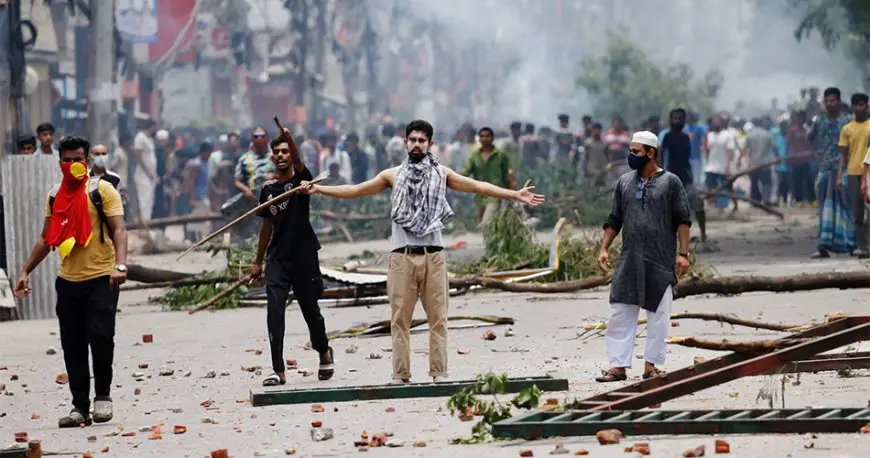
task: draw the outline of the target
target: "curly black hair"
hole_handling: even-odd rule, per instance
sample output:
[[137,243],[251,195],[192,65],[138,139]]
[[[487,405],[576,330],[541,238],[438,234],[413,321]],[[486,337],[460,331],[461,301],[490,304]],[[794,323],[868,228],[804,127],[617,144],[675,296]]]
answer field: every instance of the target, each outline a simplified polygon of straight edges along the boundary
[[74,151],[80,148],[82,148],[86,157],[89,156],[91,146],[88,140],[82,137],[74,136],[66,136],[61,138],[58,144],[58,150],[61,155],[65,152],[70,151]]
[[406,127],[406,138],[411,132],[416,131],[421,132],[425,134],[429,140],[432,140],[434,133],[434,129],[432,125],[428,122],[424,120],[418,119],[410,122]]

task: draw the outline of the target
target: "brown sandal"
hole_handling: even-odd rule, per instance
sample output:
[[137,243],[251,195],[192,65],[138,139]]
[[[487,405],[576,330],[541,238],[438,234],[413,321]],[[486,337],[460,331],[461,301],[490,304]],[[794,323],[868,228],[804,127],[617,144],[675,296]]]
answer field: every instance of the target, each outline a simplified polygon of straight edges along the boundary
[[644,373],[642,377],[644,380],[660,376],[666,374],[666,372],[657,368],[653,368],[653,369],[649,371]]
[[602,375],[595,378],[595,382],[605,383],[623,381],[627,380],[627,374],[624,372],[616,372],[615,369],[611,369],[607,371],[602,371]]

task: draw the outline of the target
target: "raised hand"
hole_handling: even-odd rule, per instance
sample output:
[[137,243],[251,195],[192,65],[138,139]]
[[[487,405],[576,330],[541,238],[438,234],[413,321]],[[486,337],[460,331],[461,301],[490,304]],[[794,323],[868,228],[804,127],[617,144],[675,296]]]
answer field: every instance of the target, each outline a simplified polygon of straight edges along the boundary
[[536,188],[533,186],[527,186],[517,191],[516,200],[517,200],[531,206],[535,206],[539,205],[544,202],[545,198],[543,194],[537,194],[532,191]]

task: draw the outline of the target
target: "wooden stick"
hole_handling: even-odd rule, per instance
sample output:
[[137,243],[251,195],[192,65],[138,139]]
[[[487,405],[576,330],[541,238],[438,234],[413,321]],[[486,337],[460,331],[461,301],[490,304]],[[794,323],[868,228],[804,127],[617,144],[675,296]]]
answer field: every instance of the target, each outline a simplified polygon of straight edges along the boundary
[[251,281],[253,275],[248,274],[227,287],[227,288],[217,294],[208,300],[196,306],[193,310],[189,311],[190,315],[212,307],[223,298],[228,296],[235,290]]
[[701,195],[707,197],[712,197],[723,196],[733,200],[748,202],[750,205],[782,219],[786,218],[784,214],[773,208],[760,202],[747,197],[741,196],[735,193],[726,191],[714,191],[698,190],[697,192]]
[[496,279],[483,276],[476,276],[452,279],[449,279],[449,284],[451,288],[467,288],[473,286],[481,286],[485,288],[498,289],[503,291],[514,292],[553,293],[564,293],[593,288],[609,284],[612,277],[606,275],[589,277],[576,280],[551,282],[549,283],[527,282],[507,282]]
[[[234,226],[252,215],[265,208],[280,201],[285,200],[298,191],[301,187],[297,186],[255,207],[204,238],[190,247],[179,255],[175,260],[179,260],[190,252]],[[327,178],[327,174],[324,174],[311,180],[310,184],[315,184]]]
[[800,155],[783,157],[777,158],[749,168],[732,175],[729,175],[723,182],[722,186],[713,192],[720,192],[727,191],[727,187],[740,177],[776,164],[785,161],[802,158],[812,157],[813,153],[806,153]]
[[700,339],[693,337],[671,337],[665,340],[669,344],[674,344],[694,348],[721,351],[726,351],[742,353],[770,352],[801,343],[812,340],[808,338],[790,339],[766,340],[752,341],[731,341],[727,340],[715,341]]

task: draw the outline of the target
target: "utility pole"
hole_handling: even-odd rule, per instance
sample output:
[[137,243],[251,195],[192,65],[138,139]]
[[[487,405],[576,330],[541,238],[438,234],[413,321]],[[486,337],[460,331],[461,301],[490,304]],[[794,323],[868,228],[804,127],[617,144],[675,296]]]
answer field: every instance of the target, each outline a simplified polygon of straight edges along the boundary
[[117,123],[117,117],[114,106],[117,95],[115,89],[116,56],[114,42],[114,1],[95,1],[90,3],[91,8],[90,71],[88,77],[88,95],[87,116],[88,136],[91,143],[105,143],[113,146],[116,142],[112,134]]
[[317,0],[314,2],[317,10],[315,25],[315,32],[313,38],[315,41],[314,52],[315,56],[314,69],[314,73],[310,90],[309,95],[311,99],[310,108],[309,125],[318,125],[321,121],[321,91],[324,80],[323,76],[325,60],[328,28],[327,30],[327,16],[328,0]]

